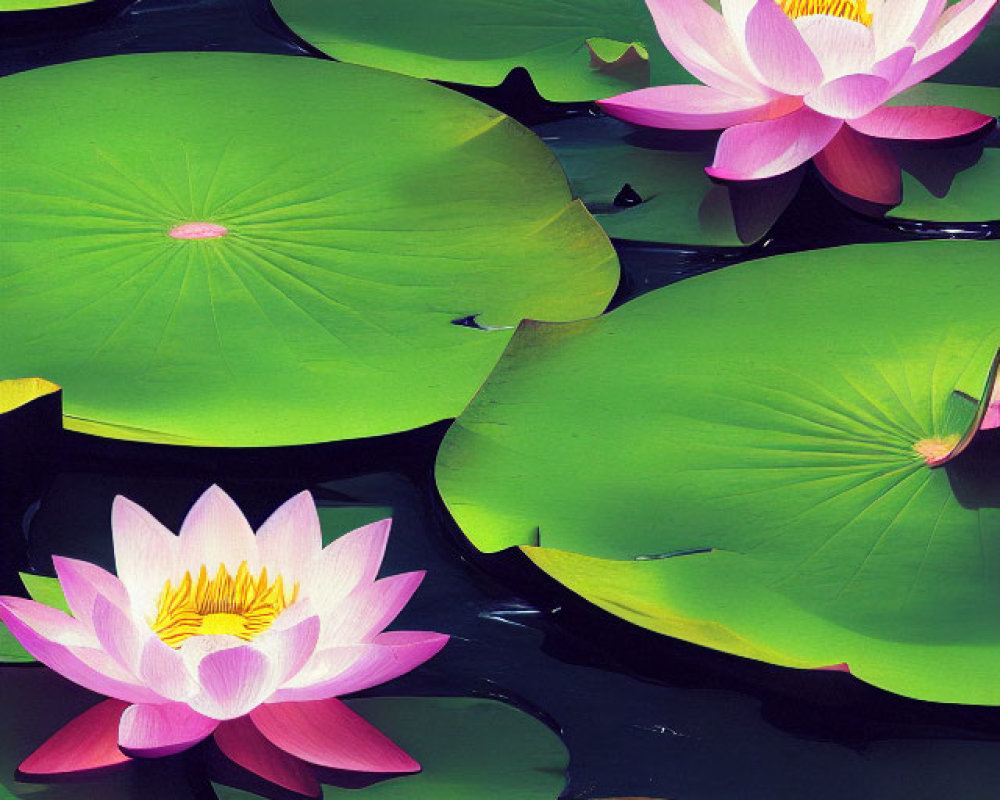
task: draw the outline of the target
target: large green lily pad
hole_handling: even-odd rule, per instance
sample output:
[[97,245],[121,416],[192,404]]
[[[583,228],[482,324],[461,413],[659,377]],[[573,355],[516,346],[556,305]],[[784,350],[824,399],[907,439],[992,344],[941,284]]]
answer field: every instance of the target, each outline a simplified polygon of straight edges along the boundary
[[[969,449],[956,455],[975,430],[1000,340],[995,243],[941,241],[852,246],[783,256],[742,264],[642,296],[604,317],[559,326],[525,322],[495,372],[443,441],[437,468],[438,484],[451,513],[474,544],[485,552],[523,545],[538,564],[575,591],[611,612],[651,629],[738,654],[803,668],[848,663],[855,675],[892,691],[938,701],[1000,704],[1000,625],[1000,464],[971,463]],[[929,466],[929,460],[952,455],[944,466]]]
[[[273,0],[273,5],[284,21],[310,44],[340,60],[382,68],[414,76],[477,85],[498,85],[513,68],[526,67],[542,97],[555,101],[588,101],[653,84],[688,83],[696,81],[662,47],[644,0],[582,0],[570,4],[559,0],[430,0],[420,3],[401,3],[390,0]],[[632,59],[601,65],[615,55],[624,54],[633,42],[645,47],[634,49],[650,58],[650,71],[636,70]]]
[[[565,786],[568,755],[558,736],[536,719],[512,707],[495,701],[466,698],[381,697],[348,701],[350,706],[396,742],[421,763],[422,772],[367,786],[355,793],[360,800],[468,800],[488,797],[497,800],[556,800]],[[219,800],[249,800],[257,796],[217,784]],[[324,785],[324,798],[342,797],[345,792]]]
[[[115,57],[60,65],[5,78],[0,87],[4,113],[0,128],[5,173],[0,192],[0,377],[42,376],[63,385],[67,428],[114,437],[198,445],[257,446],[306,443],[381,434],[412,428],[457,414],[488,372],[520,318],[575,319],[602,311],[619,278],[616,257],[602,230],[569,194],[563,174],[539,139],[506,116],[449,90],[399,75],[312,59],[257,55],[177,53]],[[167,235],[178,226],[201,222],[223,226],[226,236],[182,240]],[[487,330],[455,325],[451,321],[474,316]]]

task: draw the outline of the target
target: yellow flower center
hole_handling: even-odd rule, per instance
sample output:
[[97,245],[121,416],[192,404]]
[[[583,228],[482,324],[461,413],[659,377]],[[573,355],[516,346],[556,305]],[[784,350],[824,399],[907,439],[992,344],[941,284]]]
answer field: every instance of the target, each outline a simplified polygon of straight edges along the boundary
[[872,22],[872,15],[866,9],[865,0],[775,0],[786,14],[792,19],[812,15],[825,15],[839,17],[860,23],[866,26],[870,26]]
[[214,578],[209,579],[206,567],[202,565],[196,582],[192,577],[191,572],[187,570],[176,589],[168,579],[161,592],[157,604],[157,614],[151,626],[164,643],[178,649],[191,635],[226,634],[248,641],[268,629],[279,614],[296,600],[300,585],[295,583],[289,593],[285,591],[283,579],[280,575],[271,583],[265,566],[256,577],[250,573],[245,560],[240,565],[234,577],[221,563]]

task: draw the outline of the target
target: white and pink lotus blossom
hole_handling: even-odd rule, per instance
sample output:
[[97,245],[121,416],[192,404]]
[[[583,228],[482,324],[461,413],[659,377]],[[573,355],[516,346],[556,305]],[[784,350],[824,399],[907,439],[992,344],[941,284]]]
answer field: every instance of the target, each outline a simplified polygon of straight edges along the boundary
[[843,192],[878,203],[897,204],[901,198],[901,173],[884,140],[937,140],[967,135],[991,123],[993,118],[974,111],[946,106],[886,106],[888,100],[947,66],[967,48],[986,25],[996,0],[962,0],[946,9],[946,0],[863,0],[721,0],[721,14],[702,0],[646,0],[662,41],[677,61],[704,85],[659,86],[630,92],[598,102],[612,116],[645,126],[689,130],[725,129],[718,143],[713,164],[705,171],[722,180],[755,180],[783,174],[812,159],[826,179]]
[[136,756],[155,757],[182,751],[211,736],[228,758],[271,781],[302,794],[317,795],[320,787],[309,765],[378,772],[405,772],[419,770],[418,763],[335,697],[391,680],[429,659],[443,647],[449,637],[433,632],[383,630],[410,599],[425,573],[413,572],[376,579],[391,525],[388,519],[351,531],[324,548],[316,507],[308,491],[293,497],[274,512],[255,534],[239,508],[226,493],[214,485],[195,502],[176,537],[140,506],[119,495],[113,503],[112,527],[117,577],[94,564],[55,556],[56,573],[72,615],[22,597],[0,597],[0,617],[31,655],[75,683],[111,698],[78,717],[21,764],[22,773],[45,774],[105,766]]

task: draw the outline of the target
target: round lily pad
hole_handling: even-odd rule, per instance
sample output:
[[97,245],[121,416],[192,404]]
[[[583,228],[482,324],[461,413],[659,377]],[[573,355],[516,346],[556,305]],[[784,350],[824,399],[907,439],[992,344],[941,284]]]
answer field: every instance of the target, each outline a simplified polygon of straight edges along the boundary
[[576,592],[638,625],[730,652],[799,668],[845,664],[861,678],[898,693],[945,702],[1000,704],[1000,625],[1000,466],[985,431],[967,448],[984,412],[1000,347],[995,243],[939,241],[852,246],[788,255],[742,264],[645,295],[602,317],[559,326],[525,322],[489,380],[446,436],[436,465],[439,488],[451,512],[472,543],[485,552],[525,545],[534,561]]
[[[663,48],[643,0],[583,0],[569,4],[560,0],[430,0],[420,3],[401,3],[390,0],[272,0],[276,11],[295,33],[325,53],[340,60],[382,68],[414,76],[475,85],[498,85],[514,67],[526,67],[542,97],[558,102],[595,100],[649,84],[690,83],[695,81]],[[650,58],[648,71],[635,69],[637,59]],[[621,58],[631,49],[636,58]]]
[[[360,800],[465,800],[488,797],[497,800],[556,800],[565,787],[568,755],[558,736],[538,720],[510,706],[495,701],[466,698],[383,697],[347,701],[350,706],[420,762],[422,772],[370,785],[356,792]],[[217,784],[216,789],[220,800],[249,799],[257,796]],[[324,785],[324,798],[342,797],[343,791]]]
[[39,375],[62,385],[67,428],[118,438],[199,445],[258,446],[310,443],[408,430],[458,413],[488,373],[521,317],[572,320],[601,312],[619,278],[616,257],[602,230],[570,194],[560,168],[537,137],[501,113],[441,87],[398,75],[313,59],[258,55],[173,53],[123,56],[71,63],[10,76],[0,84],[0,142],[6,170],[0,190],[0,336],[5,344],[0,376]]

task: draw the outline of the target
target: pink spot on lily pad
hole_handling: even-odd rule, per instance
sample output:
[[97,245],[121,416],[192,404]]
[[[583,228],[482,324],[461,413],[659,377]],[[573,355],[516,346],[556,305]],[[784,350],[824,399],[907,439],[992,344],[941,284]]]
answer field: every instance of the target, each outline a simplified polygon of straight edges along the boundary
[[204,222],[193,222],[176,226],[171,229],[169,233],[170,237],[177,239],[191,240],[197,239],[219,238],[227,235],[228,231],[225,226]]
[[928,466],[936,466],[948,460],[958,446],[961,437],[958,434],[946,437],[928,438],[914,443],[914,448],[918,454],[922,456]]

